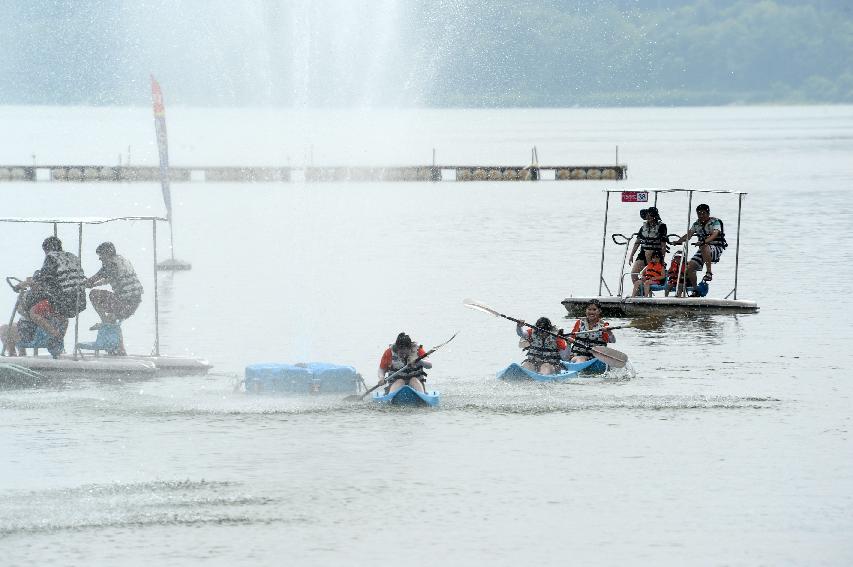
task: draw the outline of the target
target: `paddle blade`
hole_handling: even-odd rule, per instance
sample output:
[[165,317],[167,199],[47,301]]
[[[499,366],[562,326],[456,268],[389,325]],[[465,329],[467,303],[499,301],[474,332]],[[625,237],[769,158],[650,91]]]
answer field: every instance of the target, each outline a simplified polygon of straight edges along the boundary
[[614,348],[598,346],[591,349],[594,357],[614,368],[624,368],[628,360],[628,355]]
[[470,298],[463,300],[463,305],[468,308],[475,310],[481,311],[500,318],[501,314],[500,313],[481,302]]

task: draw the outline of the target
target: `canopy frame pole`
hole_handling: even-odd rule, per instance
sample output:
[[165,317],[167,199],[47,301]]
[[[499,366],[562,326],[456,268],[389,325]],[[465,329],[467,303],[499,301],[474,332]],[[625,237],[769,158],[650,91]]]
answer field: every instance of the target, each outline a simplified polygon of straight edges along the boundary
[[[80,316],[79,311],[80,310],[79,299],[79,290],[75,298],[75,310],[79,312],[75,316],[74,337],[73,358],[77,361],[79,350],[77,346],[79,343],[79,320]],[[78,223],[78,258],[82,264],[82,250],[83,228],[83,223]]]
[[158,276],[157,245],[157,221],[152,219],[153,258],[154,288],[154,317],[155,327],[154,356],[160,356],[159,342],[159,304],[158,281]]
[[735,261],[734,288],[732,293],[734,294],[734,300],[737,300],[738,273],[739,265],[739,241],[740,237],[741,221],[743,194],[738,194],[738,217],[736,238]]
[[598,295],[602,296],[602,285],[604,281],[603,276],[607,230],[609,207],[609,201],[610,193],[605,191],[606,197],[606,201],[604,221],[604,226],[602,238],[602,243],[600,267],[599,284]]

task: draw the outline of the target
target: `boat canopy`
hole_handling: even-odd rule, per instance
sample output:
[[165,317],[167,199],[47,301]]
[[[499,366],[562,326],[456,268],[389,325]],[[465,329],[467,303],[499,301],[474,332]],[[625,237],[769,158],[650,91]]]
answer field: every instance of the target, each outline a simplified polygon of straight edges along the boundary
[[65,224],[102,224],[115,221],[167,221],[166,217],[152,216],[122,216],[120,217],[12,217],[0,218],[0,222],[21,223]]

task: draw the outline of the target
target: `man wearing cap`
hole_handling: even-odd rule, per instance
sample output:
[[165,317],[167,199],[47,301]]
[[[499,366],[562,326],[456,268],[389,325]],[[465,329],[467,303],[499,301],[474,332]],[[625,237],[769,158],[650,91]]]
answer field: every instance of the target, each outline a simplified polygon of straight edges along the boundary
[[[687,272],[686,277],[688,286],[695,288],[697,284],[697,271],[705,265],[705,275],[702,282],[712,282],[712,263],[718,262],[724,249],[728,246],[725,238],[723,221],[710,216],[710,207],[706,204],[701,204],[696,207],[697,219],[685,235],[672,243],[681,244],[695,235],[698,240],[693,244],[700,248],[690,260],[687,265]],[[699,296],[696,291],[691,296]]]
[[[31,321],[40,327],[54,339],[61,341],[67,328],[67,319],[74,317],[86,308],[86,301],[83,285],[85,278],[79,259],[76,255],[63,250],[61,239],[55,236],[50,236],[43,241],[42,246],[45,257],[43,265],[33,276],[20,284],[20,288],[30,288],[25,305]],[[52,355],[57,356],[58,352],[49,347]]]
[[[116,253],[115,246],[110,242],[103,242],[95,250],[102,263],[102,268],[94,275],[86,281],[86,286],[91,288],[108,283],[113,291],[98,289],[91,290],[89,296],[93,306],[101,319],[102,323],[114,324],[133,315],[141,302],[143,288],[130,262]],[[119,349],[119,354],[123,353],[123,344]],[[101,325],[95,325],[92,330],[97,329]]]
[[[637,238],[630,254],[629,261],[632,262],[631,273],[632,282],[636,285],[641,271],[651,260],[652,252],[658,252],[663,263],[667,250],[667,225],[661,221],[657,207],[651,207],[640,211],[641,218],[645,221],[637,233]],[[640,254],[634,259],[638,249],[640,249]]]

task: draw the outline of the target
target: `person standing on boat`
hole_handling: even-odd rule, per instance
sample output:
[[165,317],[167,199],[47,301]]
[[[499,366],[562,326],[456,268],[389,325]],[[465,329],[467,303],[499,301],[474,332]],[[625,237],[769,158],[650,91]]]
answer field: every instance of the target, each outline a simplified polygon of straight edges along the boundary
[[[698,240],[695,244],[700,248],[687,264],[687,272],[686,277],[688,286],[695,288],[697,284],[697,271],[705,265],[705,275],[702,282],[712,282],[712,264],[718,262],[724,250],[728,245],[725,239],[723,220],[710,216],[710,207],[706,204],[701,204],[696,207],[697,219],[685,235],[672,243],[681,244],[695,235]],[[695,292],[691,296],[699,296],[699,292]]]
[[92,289],[89,294],[93,307],[100,317],[103,323],[114,324],[121,320],[125,320],[134,314],[141,302],[143,292],[143,288],[134,269],[128,260],[117,254],[114,244],[110,242],[102,242],[95,250],[102,264],[101,269],[94,275],[86,281],[85,286],[91,288],[108,283],[113,290]]
[[43,240],[42,249],[46,255],[42,268],[35,272],[32,278],[28,278],[21,286],[31,288],[27,295],[25,309],[29,315],[30,320],[55,339],[63,339],[67,326],[67,320],[86,309],[86,300],[83,286],[86,279],[79,258],[75,255],[62,249],[62,241],[53,235]]
[[571,348],[568,354],[571,363],[584,362],[594,358],[591,348],[595,346],[603,346],[616,341],[613,331],[609,329],[609,323],[602,321],[601,316],[602,312],[600,302],[596,299],[591,299],[585,310],[585,318],[576,320],[568,339],[571,344]]
[[[631,278],[637,290],[636,284],[639,280],[639,275],[641,271],[651,260],[652,253],[656,252],[660,254],[661,261],[665,258],[667,250],[667,225],[661,221],[657,207],[651,207],[640,211],[641,218],[645,221],[637,233],[637,237],[629,257],[629,262],[632,262],[631,271]],[[640,252],[634,260],[639,248]],[[633,293],[637,296],[637,291]]]
[[[419,357],[423,357],[426,353],[421,345],[416,345],[405,332],[400,332],[396,339],[384,352],[381,358],[378,372],[379,384],[386,383],[386,394],[394,392],[406,385],[419,392],[425,392],[424,384],[427,375],[424,369],[430,369],[433,365],[427,360],[414,361]],[[398,371],[392,383],[387,383],[390,376]]]
[[557,332],[555,328],[547,317],[540,317],[535,324],[536,328],[532,328],[522,322],[518,323],[516,329],[517,334],[522,340],[523,347],[526,351],[527,359],[520,365],[524,368],[545,375],[555,374],[561,370],[560,353],[569,346],[565,340],[543,331]]

